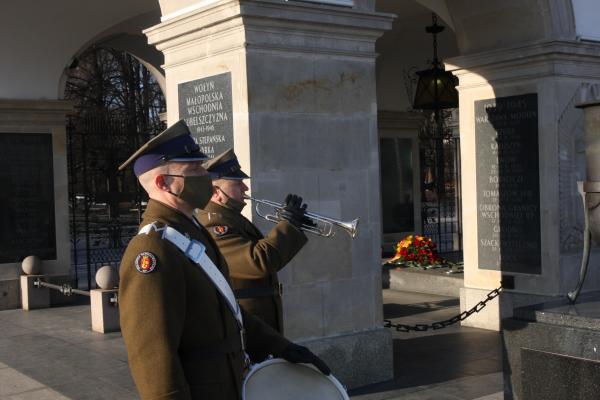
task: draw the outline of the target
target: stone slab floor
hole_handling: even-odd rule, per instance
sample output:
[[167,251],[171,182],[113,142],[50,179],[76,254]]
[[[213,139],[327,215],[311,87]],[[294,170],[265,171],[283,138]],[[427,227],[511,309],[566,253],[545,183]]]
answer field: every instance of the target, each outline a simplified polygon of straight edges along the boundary
[[[503,400],[502,369],[502,339],[500,333],[467,327],[456,324],[445,328],[433,331],[404,333],[393,330],[394,362],[394,380],[357,389],[350,392],[352,400]],[[448,319],[460,313],[458,298],[383,289],[384,317],[395,323],[412,324],[427,324]]]
[[[60,399],[93,400],[138,399],[134,385],[129,373],[124,345],[119,333],[101,335],[90,330],[89,307],[84,305],[29,311],[16,310],[0,311],[0,400],[56,400]],[[351,394],[353,400],[405,399],[410,400],[500,400],[502,387],[501,364],[501,339],[498,333],[455,326],[436,331],[410,334],[394,332],[394,381],[353,390]],[[450,317],[458,312],[458,299],[439,296],[384,290],[384,314],[395,322],[412,323],[426,323]]]

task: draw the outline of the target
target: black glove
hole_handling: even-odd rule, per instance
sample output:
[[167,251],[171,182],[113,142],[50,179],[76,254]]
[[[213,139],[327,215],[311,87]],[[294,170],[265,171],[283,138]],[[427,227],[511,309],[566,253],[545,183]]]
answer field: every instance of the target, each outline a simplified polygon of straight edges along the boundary
[[313,219],[305,215],[302,221],[304,226],[306,226],[316,228],[317,226]]
[[305,218],[306,204],[302,204],[302,198],[299,196],[291,194],[288,194],[285,199],[283,208],[281,210],[278,215],[280,219],[283,219],[289,222],[297,228],[301,229]]
[[325,375],[330,375],[331,371],[329,367],[320,359],[315,355],[307,348],[302,346],[292,343],[286,347],[281,355],[281,357],[290,362],[295,363],[308,363],[312,364],[320,371]]

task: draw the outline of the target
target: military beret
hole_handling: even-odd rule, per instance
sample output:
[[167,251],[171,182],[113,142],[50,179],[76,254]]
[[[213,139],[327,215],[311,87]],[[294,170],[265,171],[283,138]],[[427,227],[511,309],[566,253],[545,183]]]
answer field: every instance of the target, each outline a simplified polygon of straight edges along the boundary
[[144,173],[167,162],[177,162],[204,161],[208,159],[206,155],[200,151],[199,147],[193,138],[184,120],[180,120],[153,138],[143,145],[123,163],[119,166],[119,170],[122,170],[132,163],[135,174],[139,176]]
[[251,178],[242,171],[238,160],[232,148],[227,150],[204,164],[204,168],[216,179],[225,179],[238,180]]

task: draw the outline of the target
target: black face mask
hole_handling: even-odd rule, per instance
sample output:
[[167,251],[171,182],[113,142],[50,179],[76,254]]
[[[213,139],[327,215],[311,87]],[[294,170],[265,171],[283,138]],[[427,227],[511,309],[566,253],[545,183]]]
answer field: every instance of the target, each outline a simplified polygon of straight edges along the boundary
[[226,199],[223,205],[226,207],[238,212],[241,212],[246,205],[247,203],[243,201],[239,201],[228,196],[220,187],[216,186],[215,186],[223,195]]
[[184,189],[178,194],[168,192],[178,197],[195,209],[198,208],[202,209],[208,204],[213,192],[212,180],[210,175],[195,176],[173,175],[165,174],[165,176],[182,177],[184,180]]

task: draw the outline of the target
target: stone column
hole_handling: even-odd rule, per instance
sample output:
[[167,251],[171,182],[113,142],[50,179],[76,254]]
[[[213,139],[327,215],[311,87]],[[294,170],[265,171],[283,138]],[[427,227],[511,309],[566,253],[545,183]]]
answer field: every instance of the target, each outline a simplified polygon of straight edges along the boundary
[[[307,344],[329,363],[340,380],[351,387],[392,379],[392,336],[382,328],[382,310],[380,256],[381,232],[378,163],[377,107],[375,92],[375,41],[391,24],[391,16],[348,8],[302,3],[263,1],[219,1],[180,15],[171,9],[173,17],[145,31],[151,43],[164,53],[167,88],[167,110],[169,124],[185,116],[197,136],[218,131],[211,139],[199,139],[207,152],[217,152],[232,141],[243,168],[252,176],[251,191],[254,197],[282,201],[288,192],[300,194],[309,205],[309,210],[343,220],[361,219],[358,237],[353,240],[341,230],[331,239],[311,236],[308,244],[280,274],[284,287],[284,313],[286,336]],[[273,225],[258,218],[248,206],[247,214],[265,233]],[[188,110],[188,105],[201,107]]]
[[[447,61],[447,66],[459,77],[462,193],[464,237],[465,281],[461,296],[461,311],[470,309],[503,280],[508,289],[483,310],[464,321],[464,325],[499,330],[501,318],[511,316],[514,307],[536,303],[553,296],[563,296],[575,287],[578,276],[582,247],[583,214],[576,181],[586,180],[583,150],[583,113],[576,108],[585,84],[600,81],[599,45],[565,41],[555,41],[458,57]],[[592,267],[584,290],[600,289],[599,270]],[[590,265],[596,264],[600,259],[595,249],[591,255]]]
[[43,274],[55,278],[68,278],[70,267],[68,188],[65,115],[73,110],[70,103],[63,101],[41,100],[0,100],[0,164],[2,168],[1,179],[3,190],[0,194],[0,218],[1,222],[0,234],[0,310],[19,307],[19,277],[21,273],[21,262],[28,255],[38,255],[43,261]]

